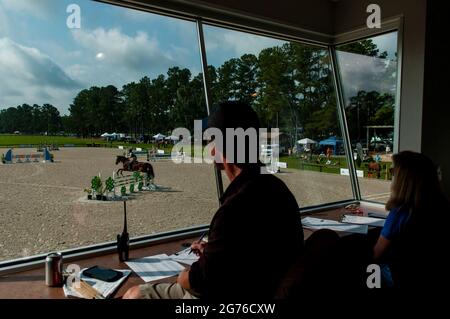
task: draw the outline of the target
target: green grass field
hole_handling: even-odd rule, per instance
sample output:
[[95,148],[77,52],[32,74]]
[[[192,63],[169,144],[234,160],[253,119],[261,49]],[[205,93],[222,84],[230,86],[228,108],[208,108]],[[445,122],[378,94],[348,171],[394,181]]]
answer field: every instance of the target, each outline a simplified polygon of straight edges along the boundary
[[326,165],[322,163],[320,164],[316,163],[318,156],[313,156],[311,161],[302,160],[297,157],[291,156],[280,156],[280,162],[286,162],[289,168],[299,169],[306,170],[324,172],[329,173],[340,174],[340,168],[347,168],[346,158],[342,157],[332,157],[331,162],[336,165]]
[[[322,172],[327,173],[340,174],[340,168],[348,168],[347,162],[347,158],[345,156],[341,156],[331,157],[331,165],[327,165],[325,157],[320,158],[316,156],[312,156],[311,160],[306,160],[293,156],[280,156],[279,162],[286,162],[288,167],[289,168],[305,170]],[[386,179],[386,167],[390,167],[391,163],[384,162],[380,162],[382,168],[380,172],[380,179]],[[361,170],[364,171],[364,177],[368,177],[368,163],[362,163],[361,167],[357,167],[357,170]],[[390,175],[388,172],[388,179],[390,179]],[[317,162],[319,159],[319,163]]]
[[[65,145],[72,145],[80,147],[92,146],[93,143],[97,146],[116,148],[120,145],[129,148],[133,147],[150,148],[154,146],[153,144],[144,144],[126,143],[118,141],[110,142],[104,140],[100,138],[86,138],[86,139],[74,137],[56,136],[21,135],[4,135],[0,134],[0,148],[23,147],[26,145],[32,145],[36,147],[41,144],[51,145],[56,144],[61,147]],[[315,155],[310,159],[306,160],[293,156],[280,156],[280,162],[286,162],[289,168],[322,172],[327,173],[340,174],[340,168],[348,168],[346,156],[336,156],[331,158],[331,165],[326,165],[326,159]],[[386,174],[386,164],[389,165],[389,163],[382,162],[381,178],[384,179]],[[158,149],[164,149],[165,153],[170,153],[172,149],[172,145],[161,146]],[[361,167],[357,168],[364,171],[364,176],[367,176],[367,163],[363,163]],[[194,155],[195,146],[191,148],[191,155]]]
[[55,144],[62,145],[66,144],[83,145],[85,146],[88,143],[100,143],[105,141],[89,139],[83,139],[74,137],[54,136],[23,135],[0,135],[0,147],[18,147],[21,145],[27,145],[31,144],[36,146],[40,144]]
[[[145,149],[149,149],[157,145],[151,144],[153,143],[145,144],[128,143],[121,141],[108,142],[100,138],[83,138],[59,136],[49,136],[27,135],[12,135],[0,134],[0,148],[9,148],[16,147],[14,148],[27,147],[37,147],[39,145],[57,145],[62,148],[65,145],[71,145],[81,147],[92,146],[94,143],[96,146],[116,148],[119,146],[123,146],[127,148],[135,148],[137,147]],[[161,145],[157,148],[162,149],[167,153],[170,153],[172,149],[172,145],[168,144],[169,145]],[[191,147],[191,155],[194,156],[194,149],[199,148],[196,146]],[[200,155],[204,147],[199,152]]]

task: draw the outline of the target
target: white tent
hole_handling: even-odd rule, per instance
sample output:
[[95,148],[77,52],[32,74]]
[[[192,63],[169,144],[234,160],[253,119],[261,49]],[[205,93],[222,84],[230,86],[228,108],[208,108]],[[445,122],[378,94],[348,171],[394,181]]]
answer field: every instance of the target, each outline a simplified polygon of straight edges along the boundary
[[179,137],[172,135],[165,138],[167,140],[174,141],[178,141],[179,139]]
[[317,142],[313,140],[308,138],[303,138],[305,139],[298,140],[297,143],[300,144],[304,145],[317,144]]
[[152,137],[156,140],[163,140],[166,136],[160,133],[157,134]]
[[115,135],[111,134],[110,134],[106,132],[102,134],[101,137],[112,137]]

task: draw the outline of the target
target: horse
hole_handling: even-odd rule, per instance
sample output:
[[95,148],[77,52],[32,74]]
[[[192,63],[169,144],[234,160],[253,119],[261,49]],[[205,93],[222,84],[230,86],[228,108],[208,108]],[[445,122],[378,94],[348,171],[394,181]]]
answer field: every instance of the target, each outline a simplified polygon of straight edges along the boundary
[[153,168],[151,164],[146,162],[140,162],[136,161],[132,163],[131,171],[129,168],[130,159],[124,156],[117,156],[116,161],[116,165],[120,163],[124,164],[123,165],[123,168],[117,170],[117,174],[119,174],[120,173],[123,177],[123,171],[130,171],[134,172],[136,171],[144,173],[147,173],[148,179],[153,180],[155,176]]
[[381,165],[379,163],[375,162],[369,162],[368,165],[368,171],[369,173],[376,172],[377,179],[378,178],[380,178],[381,174]]

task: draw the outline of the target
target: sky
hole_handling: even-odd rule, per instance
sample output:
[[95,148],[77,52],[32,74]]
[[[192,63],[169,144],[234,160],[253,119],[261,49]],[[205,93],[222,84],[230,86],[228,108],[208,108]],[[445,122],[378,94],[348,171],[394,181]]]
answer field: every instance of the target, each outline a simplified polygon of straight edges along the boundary
[[343,84],[344,96],[346,104],[349,104],[351,97],[355,96],[358,92],[363,90],[367,92],[374,91],[381,93],[389,93],[395,96],[396,92],[397,78],[397,60],[395,54],[397,50],[397,33],[393,32],[372,38],[373,43],[377,45],[380,53],[387,52],[387,59],[384,59],[346,52],[338,51],[337,55]]
[[[154,78],[160,74],[166,74],[168,68],[175,66],[190,69],[193,75],[197,75],[201,69],[196,27],[194,22],[126,9],[89,0],[0,0],[0,109],[24,104],[39,104],[50,103],[59,109],[62,114],[66,114],[73,99],[80,90],[94,86],[114,85],[120,89],[124,84],[134,81],[138,81],[144,76]],[[248,53],[258,54],[262,49],[282,44],[279,40],[208,26],[204,29],[208,63],[218,67],[226,60]],[[81,29],[71,29],[65,24],[70,14],[66,12],[67,7],[74,2],[81,8]],[[378,41],[384,46],[389,47],[393,40],[382,39]]]

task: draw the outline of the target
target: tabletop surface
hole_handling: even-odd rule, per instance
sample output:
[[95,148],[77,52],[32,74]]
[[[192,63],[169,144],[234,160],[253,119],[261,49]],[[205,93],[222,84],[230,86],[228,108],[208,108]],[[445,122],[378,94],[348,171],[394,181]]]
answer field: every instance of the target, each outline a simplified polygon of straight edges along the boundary
[[[66,298],[62,288],[54,287],[47,287],[45,284],[45,277],[44,266],[35,269],[18,272],[0,277],[0,299],[57,299]],[[156,244],[147,247],[134,249],[130,250],[130,259],[140,258],[164,253],[169,255],[184,249],[183,244],[191,242],[199,238],[196,237]],[[100,256],[86,258],[70,262],[78,265],[82,268],[98,265],[102,267],[117,269],[130,269],[125,263],[120,262],[116,253],[113,253]],[[130,287],[144,283],[142,279],[133,272],[112,296],[112,298],[121,298]],[[326,219],[339,220],[344,213],[348,213],[345,209],[341,208],[317,213],[308,216]],[[157,282],[172,282],[176,281],[176,275],[165,279],[159,280]],[[304,229],[305,240],[311,235],[313,231],[309,229]],[[384,212],[384,210],[370,208],[369,211],[373,211]],[[369,209],[362,208],[365,212]]]

